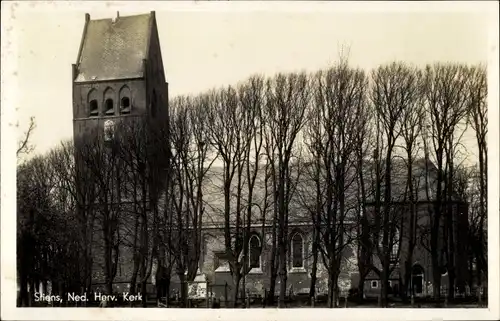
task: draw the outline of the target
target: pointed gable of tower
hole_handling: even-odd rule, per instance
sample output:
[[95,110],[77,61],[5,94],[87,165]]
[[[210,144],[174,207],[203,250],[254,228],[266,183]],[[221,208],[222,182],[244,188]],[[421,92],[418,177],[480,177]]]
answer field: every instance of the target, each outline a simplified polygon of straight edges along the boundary
[[113,19],[108,19],[90,20],[89,15],[86,15],[86,23],[77,60],[74,82],[84,82],[140,78],[144,77],[144,70],[143,61],[148,58],[149,45],[154,23],[154,12],[153,13],[130,16],[118,16]]
[[74,140],[82,137],[103,136],[104,124],[109,118],[113,118],[113,122],[121,122],[140,117],[148,116],[152,120],[168,124],[168,84],[166,84],[155,12],[130,16],[117,16],[112,19],[91,20],[89,14],[85,14],[85,23],[77,58],[77,63],[73,65],[73,104]]

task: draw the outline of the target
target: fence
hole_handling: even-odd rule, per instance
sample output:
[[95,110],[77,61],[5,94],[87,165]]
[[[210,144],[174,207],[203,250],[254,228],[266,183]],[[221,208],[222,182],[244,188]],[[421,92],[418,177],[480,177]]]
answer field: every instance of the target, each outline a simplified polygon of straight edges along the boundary
[[[188,298],[187,307],[192,308],[231,308],[236,306],[243,307],[248,307],[252,306],[265,308],[268,304],[268,299],[271,294],[266,288],[263,294],[253,294],[248,292],[243,296],[242,290],[239,292],[237,305],[234,301],[232,284],[226,282],[223,284],[214,284],[203,282],[186,282],[188,285]],[[287,307],[300,306],[324,306],[328,304],[328,295],[325,293],[317,293],[314,299],[310,300],[309,293],[294,293],[291,288],[286,294],[285,298]],[[479,288],[473,288],[465,287],[464,291],[455,290],[455,303],[465,303],[470,304],[477,301],[479,305],[487,302],[486,291]],[[336,306],[345,307],[362,304],[346,290],[341,289],[336,298]],[[448,293],[448,286],[441,286],[441,303],[447,303]],[[418,298],[419,304],[423,302],[434,302],[432,298],[432,293],[427,293],[426,296]],[[278,302],[279,292],[274,293],[274,304]],[[179,298],[169,306],[174,307]],[[398,298],[393,302],[401,302]],[[374,302],[367,300],[368,304]]]

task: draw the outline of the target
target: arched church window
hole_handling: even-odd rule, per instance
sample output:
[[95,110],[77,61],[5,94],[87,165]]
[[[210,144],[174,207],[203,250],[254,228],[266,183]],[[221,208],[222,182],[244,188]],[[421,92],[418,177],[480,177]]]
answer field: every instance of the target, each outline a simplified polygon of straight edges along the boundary
[[[390,259],[391,263],[398,264],[399,264],[399,256],[398,258],[400,242],[401,238],[399,230],[397,227],[393,227],[393,230],[388,233],[389,238],[388,239],[388,245],[390,248]],[[381,229],[379,235],[379,248],[383,250],[383,239],[384,233],[383,229]]]
[[120,108],[121,114],[129,114],[130,112],[130,101],[129,97],[122,97],[121,100]]
[[127,86],[123,86],[120,91],[120,113],[123,114],[129,114],[131,111],[131,107],[130,90]]
[[399,229],[396,227],[394,231],[393,238],[391,256],[391,261],[397,263],[398,263],[398,258],[400,242],[401,239]]
[[295,268],[300,268],[304,266],[304,258],[303,247],[304,249],[303,242],[303,238],[301,234],[297,232],[293,235],[292,240],[292,267]]
[[109,116],[110,115],[114,115],[115,113],[115,107],[114,100],[115,96],[114,91],[112,88],[108,87],[104,92],[104,114]]
[[108,115],[114,115],[114,104],[113,99],[109,98],[105,100],[105,114]]
[[98,103],[97,96],[97,91],[94,89],[92,89],[88,94],[87,100],[88,108],[88,116],[90,117],[94,117],[99,115]]
[[249,243],[249,267],[252,268],[260,268],[261,264],[260,260],[261,250],[261,242],[258,236],[253,234],[250,238]]
[[98,116],[99,112],[98,111],[98,105],[97,100],[94,99],[89,102],[89,116],[93,117],[94,116]]

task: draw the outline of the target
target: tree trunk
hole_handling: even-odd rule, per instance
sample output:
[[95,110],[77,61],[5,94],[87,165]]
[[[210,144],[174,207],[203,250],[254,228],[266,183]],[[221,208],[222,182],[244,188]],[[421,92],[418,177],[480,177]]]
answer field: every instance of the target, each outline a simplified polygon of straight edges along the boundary
[[164,291],[167,308],[169,306],[170,302],[170,289],[171,281],[170,274],[168,274],[165,279],[164,287]]
[[277,206],[275,203],[274,207],[272,231],[272,243],[271,247],[270,270],[271,270],[270,277],[270,284],[268,300],[268,305],[274,305],[275,300],[276,284],[278,268],[276,261],[278,252],[277,251]]
[[314,240],[312,246],[312,250],[313,260],[311,270],[311,279],[309,295],[310,301],[311,301],[315,298],[317,275],[318,252],[319,236],[319,235],[318,231],[314,231]]
[[278,308],[284,308],[285,306],[286,287],[287,275],[287,264],[286,251],[287,243],[286,224],[287,226],[286,217],[285,190],[285,175],[284,170],[286,166],[280,163],[280,173],[278,195],[279,204],[278,211],[279,215],[278,224],[279,231],[278,235],[278,239],[279,265],[280,289]]
[[333,302],[334,304],[333,297],[333,279],[330,271],[330,267],[329,266],[328,281],[327,285],[328,289],[328,297],[327,295],[328,308],[333,308]]
[[240,289],[239,285],[241,280],[241,274],[237,272],[236,271],[233,275],[233,298],[232,302],[231,307],[234,308],[238,306],[239,295]]
[[141,287],[142,303],[142,307],[145,308],[147,307],[147,280],[143,280],[141,283]]
[[274,305],[275,301],[276,284],[277,276],[277,270],[275,267],[271,267],[272,269],[271,275],[270,278],[270,284],[268,298],[268,305]]
[[286,259],[286,253],[284,249],[280,249],[280,265],[279,269],[280,283],[280,290],[278,306],[280,308],[285,308],[286,306],[285,301],[287,285],[287,280]]
[[187,299],[187,284],[185,279],[185,275],[184,271],[178,271],[177,274],[180,281],[180,285],[181,289],[180,294],[180,307],[182,308],[186,307]]
[[441,275],[439,267],[439,263],[438,261],[437,254],[431,254],[432,263],[433,267],[432,269],[433,281],[433,298],[438,301],[440,300],[441,277]]
[[328,272],[328,307],[331,308],[335,308],[336,306],[336,301],[337,299],[335,291],[336,285],[336,270],[334,257],[333,253],[329,253]]
[[411,293],[412,289],[410,289],[410,282],[412,274],[412,269],[411,262],[412,260],[411,255],[404,263],[405,268],[405,272],[402,287],[400,287],[400,293],[402,296],[403,302],[407,303],[408,302],[408,298],[411,297]]
[[380,299],[380,307],[385,308],[387,307],[387,295],[388,275],[388,269],[386,269],[386,265],[384,261],[384,267],[382,268],[381,275],[381,280]]
[[357,296],[360,301],[364,299],[364,285],[367,273],[366,272],[362,274],[361,273],[359,274],[358,287],[357,285],[358,292]]

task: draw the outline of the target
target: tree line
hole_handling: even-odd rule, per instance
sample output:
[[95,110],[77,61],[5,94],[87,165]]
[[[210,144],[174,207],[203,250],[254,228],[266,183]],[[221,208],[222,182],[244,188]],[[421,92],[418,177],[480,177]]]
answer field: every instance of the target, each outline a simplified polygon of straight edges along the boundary
[[[467,246],[468,264],[480,286],[487,285],[487,90],[485,66],[450,63],[430,64],[422,68],[399,62],[382,65],[369,72],[352,66],[343,57],[334,65],[313,73],[281,73],[271,77],[255,75],[237,85],[214,89],[198,95],[176,97],[169,101],[169,122],[146,117],[119,123],[104,140],[91,136],[73,141],[65,141],[49,152],[20,163],[17,169],[17,260],[19,288],[19,306],[32,304],[28,290],[50,281],[53,293],[91,292],[96,259],[102,260],[106,292],[111,293],[121,260],[130,252],[133,269],[129,279],[131,293],[145,293],[148,280],[155,273],[157,297],[169,296],[172,275],[177,275],[182,284],[195,279],[203,246],[203,227],[210,212],[219,212],[224,248],[233,281],[232,301],[236,304],[241,295],[239,288],[249,270],[249,238],[256,223],[271,231],[269,240],[260,244],[270,248],[270,293],[274,293],[279,279],[278,306],[285,307],[290,246],[289,235],[297,204],[312,226],[311,274],[310,297],[315,297],[318,265],[323,263],[328,273],[328,305],[335,308],[339,292],[339,277],[345,248],[355,245],[360,279],[358,289],[361,294],[368,271],[374,271],[381,279],[380,306],[387,306],[389,278],[398,263],[406,268],[402,280],[403,296],[408,297],[414,249],[421,244],[432,257],[433,295],[439,300],[442,269],[447,268],[449,283],[448,298],[453,298],[456,274],[452,263],[456,257],[452,217],[453,203],[457,199],[469,204]],[[475,168],[464,165],[467,149],[462,138],[468,127],[474,131],[477,142]],[[212,184],[211,169],[222,167],[217,177],[222,200],[216,209],[207,199],[206,186]],[[428,200],[427,225],[420,225],[418,204]],[[392,204],[404,202],[407,227]],[[416,174],[419,159],[425,159],[424,179]],[[403,256],[393,254],[404,241],[409,245]],[[187,303],[187,286],[181,286],[181,306]],[[435,175],[432,182],[427,174],[433,171]],[[397,177],[404,177],[403,182],[394,182]],[[20,150],[29,143],[24,139]]]

